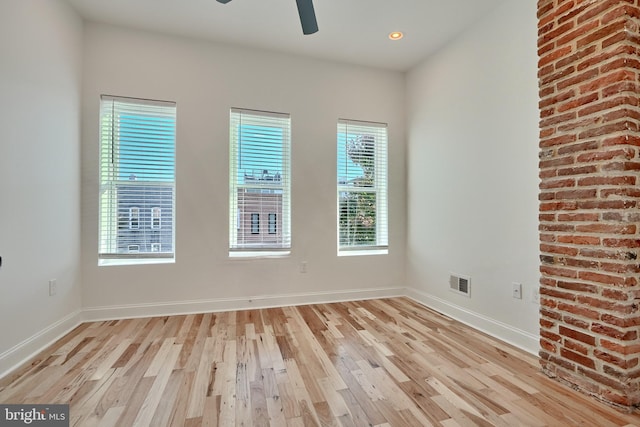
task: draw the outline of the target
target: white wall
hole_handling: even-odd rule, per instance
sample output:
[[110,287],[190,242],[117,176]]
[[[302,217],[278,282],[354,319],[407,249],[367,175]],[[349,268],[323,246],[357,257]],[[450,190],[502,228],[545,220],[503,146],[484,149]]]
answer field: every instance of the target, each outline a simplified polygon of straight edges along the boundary
[[[79,146],[82,36],[82,22],[68,6],[59,1],[19,0],[5,0],[0,3],[0,145],[0,251],[3,262],[0,273],[0,374],[78,321],[73,317],[80,308],[80,189]],[[57,279],[57,295],[48,297],[48,279]],[[37,334],[42,340],[30,340]]]
[[[512,342],[533,352],[537,352],[538,305],[532,302],[532,293],[538,286],[538,237],[537,233],[538,155],[536,49],[537,28],[535,2],[507,1],[436,54],[414,69],[407,75],[408,190],[407,285],[413,288],[410,295],[457,318]],[[447,289],[450,272],[471,276],[471,298],[454,294]],[[512,299],[510,286],[513,281],[523,283],[523,300]]]
[[[405,229],[405,195],[404,74],[338,64],[262,51],[250,50],[129,30],[98,24],[86,24],[84,51],[82,186],[82,243],[83,303],[89,318],[107,317],[278,304],[337,298],[363,297],[389,293],[404,285]],[[177,101],[177,198],[176,264],[99,267],[97,258],[98,152],[99,98],[103,94]],[[230,106],[292,113],[293,182],[292,191],[292,256],[283,259],[229,260],[228,255],[228,123]],[[389,123],[390,161],[390,252],[387,256],[336,257],[336,120],[346,118]],[[308,274],[300,273],[299,268],[301,261],[308,261]],[[265,301],[260,296],[280,296]]]

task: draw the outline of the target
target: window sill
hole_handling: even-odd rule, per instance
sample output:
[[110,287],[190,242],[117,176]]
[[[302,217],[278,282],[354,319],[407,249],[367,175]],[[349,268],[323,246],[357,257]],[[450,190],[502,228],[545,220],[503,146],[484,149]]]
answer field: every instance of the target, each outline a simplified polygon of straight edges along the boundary
[[175,264],[175,258],[137,258],[133,259],[98,259],[98,266],[118,266],[135,265],[158,264]]
[[346,250],[338,251],[338,256],[341,257],[357,256],[378,255],[388,255],[388,249],[381,249],[375,248],[377,249],[372,249],[350,250]]
[[246,259],[263,259],[280,258],[284,258],[290,256],[291,251],[242,251],[238,252],[229,252],[229,258],[237,260]]

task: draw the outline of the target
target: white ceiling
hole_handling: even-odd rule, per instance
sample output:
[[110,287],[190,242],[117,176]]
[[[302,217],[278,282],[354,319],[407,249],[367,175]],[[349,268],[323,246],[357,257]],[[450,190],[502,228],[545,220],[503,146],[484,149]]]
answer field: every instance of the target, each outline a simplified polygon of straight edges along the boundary
[[[316,34],[304,36],[301,29],[295,0],[233,0],[226,5],[214,0],[66,0],[87,20],[164,33],[310,56],[325,59],[396,70],[407,70],[428,56],[499,4],[507,0],[314,0],[319,30]],[[405,38],[395,42],[388,39],[390,31],[404,31]]]

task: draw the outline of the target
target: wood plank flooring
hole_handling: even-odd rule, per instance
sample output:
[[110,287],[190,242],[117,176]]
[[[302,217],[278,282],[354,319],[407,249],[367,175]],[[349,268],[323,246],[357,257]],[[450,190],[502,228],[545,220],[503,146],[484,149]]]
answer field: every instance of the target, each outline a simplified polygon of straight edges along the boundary
[[625,414],[542,376],[536,358],[495,340],[403,297],[367,301],[98,322],[81,325],[20,369],[0,381],[0,403],[69,403],[72,426],[332,426],[622,426],[640,426],[640,414]]

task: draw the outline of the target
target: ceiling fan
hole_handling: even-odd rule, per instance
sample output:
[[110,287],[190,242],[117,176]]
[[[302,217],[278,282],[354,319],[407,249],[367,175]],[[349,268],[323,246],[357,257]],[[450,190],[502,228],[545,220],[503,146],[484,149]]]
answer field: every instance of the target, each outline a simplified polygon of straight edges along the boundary
[[[313,4],[312,0],[296,0],[299,15],[303,31],[303,34],[307,35],[312,34],[318,31],[318,27]],[[216,0],[219,2],[225,4],[230,2],[232,0]]]

